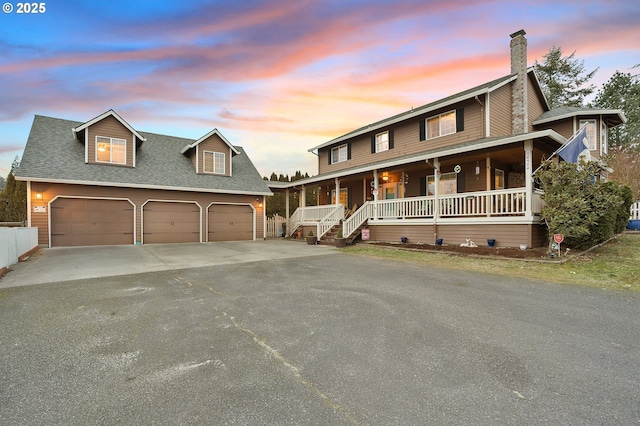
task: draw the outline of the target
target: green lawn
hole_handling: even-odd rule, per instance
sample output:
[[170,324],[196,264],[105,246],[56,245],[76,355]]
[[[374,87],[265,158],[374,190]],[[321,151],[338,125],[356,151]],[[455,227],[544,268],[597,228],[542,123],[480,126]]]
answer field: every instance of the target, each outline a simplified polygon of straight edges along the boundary
[[487,272],[519,277],[574,284],[610,289],[619,289],[640,292],[640,234],[625,233],[601,247],[581,256],[569,255],[570,260],[563,264],[535,262],[529,262],[514,260],[465,257],[461,263],[461,256],[452,254],[411,252],[364,244],[359,244],[342,250],[348,253],[421,263],[445,268]]

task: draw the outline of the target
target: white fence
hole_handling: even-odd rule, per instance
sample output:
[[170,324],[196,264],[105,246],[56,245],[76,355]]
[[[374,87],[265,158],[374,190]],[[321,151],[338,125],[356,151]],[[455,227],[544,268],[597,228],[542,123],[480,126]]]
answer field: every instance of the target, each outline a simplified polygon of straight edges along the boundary
[[0,269],[9,267],[18,262],[18,258],[38,246],[38,228],[8,228],[2,227],[0,230]]
[[630,220],[640,220],[640,201],[638,201],[631,205],[630,212]]
[[287,219],[277,214],[272,217],[266,219],[266,237],[282,237],[285,231],[285,226],[287,222]]

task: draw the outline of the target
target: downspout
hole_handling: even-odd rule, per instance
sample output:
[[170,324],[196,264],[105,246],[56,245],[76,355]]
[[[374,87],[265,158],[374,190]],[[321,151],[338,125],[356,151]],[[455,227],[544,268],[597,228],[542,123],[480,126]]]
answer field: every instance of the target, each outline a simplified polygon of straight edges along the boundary
[[[440,171],[440,167],[439,158],[433,158],[434,176],[434,216],[433,220],[434,236],[434,244],[436,244],[437,234],[437,222],[439,215],[439,187]],[[428,184],[427,186],[427,194],[428,192]]]
[[475,97],[475,101],[480,105],[482,121],[482,130],[481,137],[484,138],[485,136],[486,119],[484,111],[484,105],[480,100],[477,94]]

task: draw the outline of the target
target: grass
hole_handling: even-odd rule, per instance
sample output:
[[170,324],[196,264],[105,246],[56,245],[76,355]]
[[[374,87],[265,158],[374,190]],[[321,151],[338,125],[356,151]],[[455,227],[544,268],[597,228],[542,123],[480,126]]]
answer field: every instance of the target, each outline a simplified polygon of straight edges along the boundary
[[563,264],[521,261],[517,260],[466,257],[464,262],[460,261],[460,255],[441,253],[425,253],[400,250],[371,245],[361,244],[344,249],[348,253],[431,265],[442,268],[484,272],[533,279],[611,289],[640,292],[640,234],[625,233],[598,248],[580,256],[569,255],[570,260]]

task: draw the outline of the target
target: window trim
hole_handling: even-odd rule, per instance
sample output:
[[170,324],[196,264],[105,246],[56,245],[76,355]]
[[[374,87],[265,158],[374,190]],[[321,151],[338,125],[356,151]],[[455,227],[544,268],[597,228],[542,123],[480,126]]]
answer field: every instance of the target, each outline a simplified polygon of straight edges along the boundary
[[[588,147],[590,151],[594,151],[598,149],[597,128],[598,130],[597,121],[599,120],[593,119],[580,119],[578,129],[582,128],[586,124],[593,124],[593,138],[586,137],[589,143]],[[587,136],[589,132],[587,128]]]
[[[221,175],[226,175],[226,154],[222,152],[203,150],[203,154],[202,171],[203,173]],[[212,170],[207,170],[206,165],[207,164],[206,160],[207,154],[211,154],[213,156],[212,161]],[[221,156],[222,164],[222,170],[216,170],[216,157]]]
[[[379,153],[381,152],[388,151],[390,148],[390,135],[389,131],[386,131],[378,133],[375,136],[375,153]],[[383,135],[386,135],[386,147],[384,147],[384,142],[380,142]]]
[[603,155],[608,153],[608,129],[606,125],[602,119],[600,122],[600,154]]
[[495,168],[494,179],[494,189],[497,190],[501,190],[505,189],[506,185],[505,178],[505,174],[504,170],[497,168]]
[[[457,190],[458,174],[454,172],[441,173],[438,180],[439,182],[439,195],[445,195],[456,194]],[[430,190],[432,185],[435,189],[435,175],[427,175],[426,186],[427,195],[431,196],[436,194]],[[455,190],[451,192],[442,191],[442,189],[446,189],[447,185]],[[452,187],[450,182],[448,181],[453,181],[454,183]]]
[[[95,135],[95,162],[103,164],[126,165],[127,163],[127,141],[126,139],[106,137],[105,136]],[[113,151],[112,146],[114,145],[114,141],[117,141],[118,143],[122,143],[124,151],[124,157],[122,162],[114,161],[113,158]],[[106,144],[108,143],[109,147],[108,149],[109,153],[109,161],[104,161],[99,159],[99,151],[98,144]],[[100,138],[103,141],[99,141]]]
[[[437,138],[446,136],[457,133],[457,129],[458,125],[457,120],[457,110],[453,109],[434,116],[428,117],[425,120],[425,136],[426,140],[436,139]],[[443,121],[441,117],[453,114],[453,131],[448,132],[443,134],[443,127],[442,125]],[[429,120],[438,119],[438,135],[434,136],[431,135],[429,124]]]
[[[331,148],[330,154],[331,164],[334,164],[344,162],[348,160],[348,144],[345,143],[336,147]],[[342,158],[342,152],[344,149],[344,159],[340,159]],[[334,158],[334,151],[338,153],[337,154],[336,158]]]

